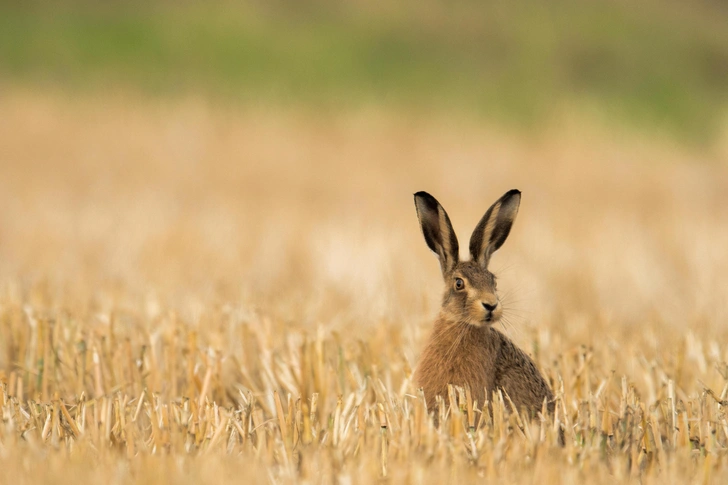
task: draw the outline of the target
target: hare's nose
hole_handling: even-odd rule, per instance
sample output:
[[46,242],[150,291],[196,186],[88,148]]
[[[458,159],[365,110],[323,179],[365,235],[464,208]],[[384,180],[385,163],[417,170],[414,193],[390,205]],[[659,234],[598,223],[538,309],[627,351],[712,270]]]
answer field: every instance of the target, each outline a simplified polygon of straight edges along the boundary
[[482,302],[482,305],[487,312],[492,312],[496,309],[497,305],[497,303],[493,304],[492,305],[484,302]]

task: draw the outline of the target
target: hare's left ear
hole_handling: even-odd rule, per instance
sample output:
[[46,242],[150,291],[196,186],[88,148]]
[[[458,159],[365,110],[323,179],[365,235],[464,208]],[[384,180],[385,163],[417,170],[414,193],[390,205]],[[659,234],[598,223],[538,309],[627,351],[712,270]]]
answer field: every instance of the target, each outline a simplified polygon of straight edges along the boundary
[[473,260],[477,262],[482,268],[487,268],[489,260],[493,252],[500,248],[508,236],[519,209],[521,194],[519,190],[514,189],[509,191],[494,203],[487,211],[476,227],[471,237],[470,244],[470,252]]

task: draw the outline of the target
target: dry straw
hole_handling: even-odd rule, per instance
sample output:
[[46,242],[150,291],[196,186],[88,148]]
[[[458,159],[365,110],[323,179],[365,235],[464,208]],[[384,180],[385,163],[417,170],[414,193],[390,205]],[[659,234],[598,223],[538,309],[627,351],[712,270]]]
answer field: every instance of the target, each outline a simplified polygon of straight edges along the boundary
[[[395,389],[386,385],[390,372],[367,368],[361,355],[352,354],[332,337],[300,337],[298,346],[281,344],[268,349],[254,348],[255,354],[271,353],[271,367],[262,363],[248,368],[237,384],[222,383],[218,360],[198,346],[197,339],[180,327],[160,343],[165,349],[174,347],[173,341],[185,342],[162,361],[154,361],[145,348],[145,339],[132,339],[117,347],[105,344],[116,340],[112,327],[78,343],[64,339],[72,318],[38,318],[34,326],[12,316],[21,309],[4,304],[0,316],[12,335],[20,336],[6,343],[25,352],[15,354],[16,362],[36,363],[28,368],[18,365],[1,379],[0,406],[2,413],[0,441],[4,461],[43,451],[68,457],[73,463],[139,460],[146,456],[209,457],[213,455],[235,457],[240,463],[255,462],[265,469],[274,482],[308,480],[333,483],[345,476],[354,481],[388,477],[418,481],[486,477],[519,480],[538,475],[599,476],[602,480],[700,475],[708,483],[722,476],[728,441],[728,420],[725,413],[728,385],[689,396],[670,379],[653,383],[657,391],[655,399],[647,403],[626,376],[618,376],[599,366],[593,352],[584,348],[563,357],[564,365],[549,376],[557,392],[557,413],[530,420],[510,412],[510,398],[499,391],[486,403],[472,402],[469,389],[450,387],[436,427],[428,415],[422,394],[408,384]],[[258,343],[266,341],[258,322],[250,321],[245,327]],[[173,395],[172,389],[188,389],[190,394]],[[559,428],[564,428],[564,445],[559,444]],[[316,389],[317,393],[301,394],[302,389]],[[164,384],[150,390],[150,382]]]

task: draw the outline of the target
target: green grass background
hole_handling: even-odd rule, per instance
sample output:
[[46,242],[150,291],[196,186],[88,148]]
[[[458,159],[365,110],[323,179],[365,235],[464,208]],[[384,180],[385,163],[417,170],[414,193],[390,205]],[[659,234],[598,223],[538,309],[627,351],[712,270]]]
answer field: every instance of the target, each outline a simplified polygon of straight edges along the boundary
[[638,129],[656,129],[689,141],[708,142],[725,129],[728,107],[728,6],[723,2],[576,0],[490,2],[424,0],[396,2],[317,2],[273,1],[241,4],[237,2],[22,2],[0,3],[0,79],[8,83],[97,92],[120,87],[161,95],[195,94],[252,103],[290,103],[320,107],[349,108],[372,103],[402,109],[462,112],[523,126],[539,126],[565,107],[588,111]]

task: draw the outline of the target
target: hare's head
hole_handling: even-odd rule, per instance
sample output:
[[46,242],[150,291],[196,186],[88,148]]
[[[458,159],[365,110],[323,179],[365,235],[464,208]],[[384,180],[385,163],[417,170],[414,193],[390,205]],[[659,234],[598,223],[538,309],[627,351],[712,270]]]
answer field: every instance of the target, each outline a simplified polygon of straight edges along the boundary
[[520,191],[511,190],[498,199],[487,211],[476,227],[470,239],[471,261],[460,261],[458,241],[447,213],[435,198],[425,192],[415,193],[415,203],[419,220],[427,245],[439,258],[445,285],[445,291],[443,299],[443,310],[447,316],[457,321],[469,323],[476,326],[489,325],[499,320],[502,314],[502,306],[497,294],[495,277],[487,268],[491,256],[506,240],[519,209]]

